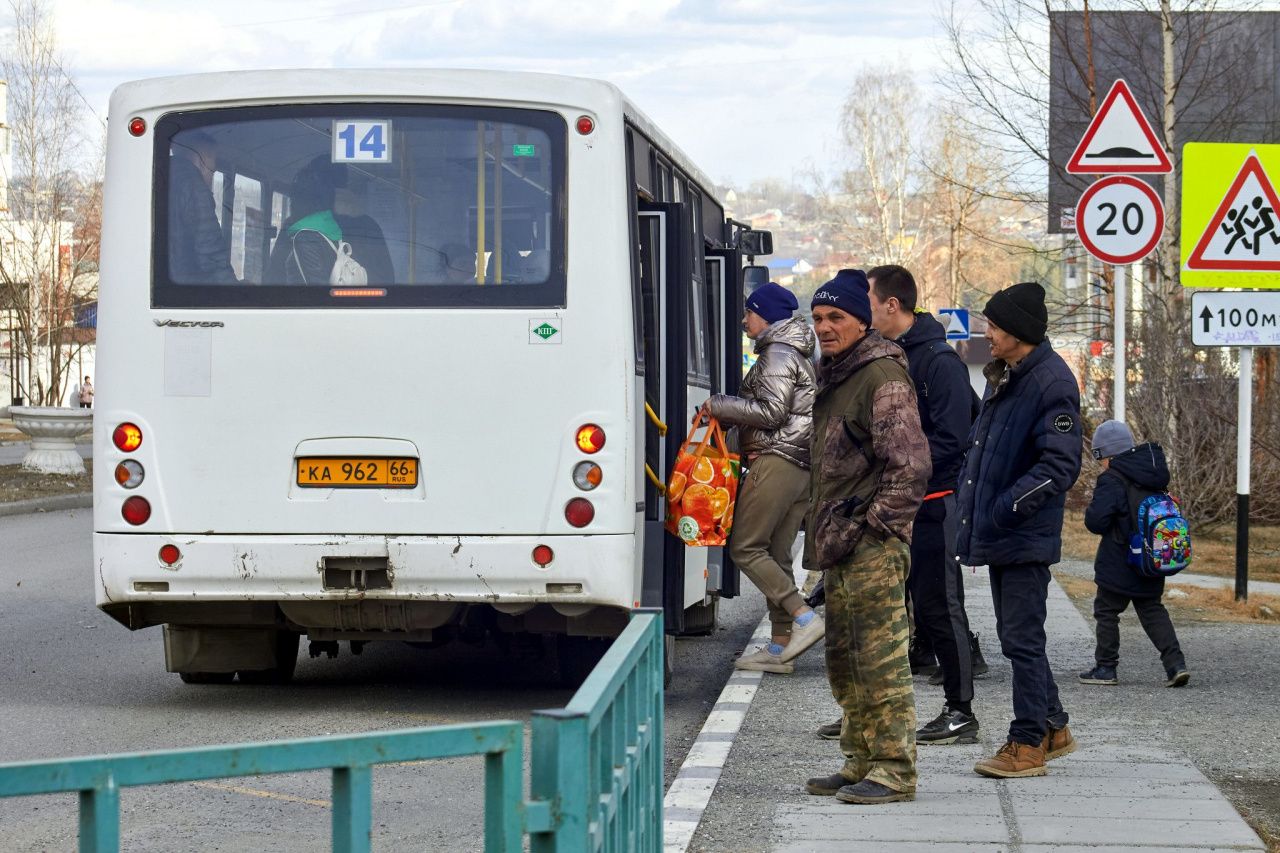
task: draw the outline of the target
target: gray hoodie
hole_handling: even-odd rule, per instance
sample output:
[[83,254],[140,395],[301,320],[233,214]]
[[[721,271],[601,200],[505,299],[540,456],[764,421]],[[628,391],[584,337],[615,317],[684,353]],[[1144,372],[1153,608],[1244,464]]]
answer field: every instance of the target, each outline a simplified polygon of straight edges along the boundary
[[775,454],[803,468],[809,468],[813,433],[812,413],[816,388],[815,370],[810,358],[815,348],[815,335],[802,318],[795,317],[773,323],[755,342],[754,349],[758,358],[743,380],[739,396],[713,395],[708,402],[711,413],[724,425],[739,427],[740,448],[743,455]]

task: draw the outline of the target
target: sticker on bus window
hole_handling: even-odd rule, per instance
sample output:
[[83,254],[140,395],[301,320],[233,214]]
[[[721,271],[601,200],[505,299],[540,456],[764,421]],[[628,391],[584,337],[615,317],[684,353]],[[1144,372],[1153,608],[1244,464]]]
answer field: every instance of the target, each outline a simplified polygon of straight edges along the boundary
[[358,121],[334,120],[332,136],[333,142],[331,159],[333,163],[392,163],[392,129],[390,120],[362,120]]
[[513,144],[511,150],[512,156],[517,158],[524,157],[536,157],[536,147],[532,144]]

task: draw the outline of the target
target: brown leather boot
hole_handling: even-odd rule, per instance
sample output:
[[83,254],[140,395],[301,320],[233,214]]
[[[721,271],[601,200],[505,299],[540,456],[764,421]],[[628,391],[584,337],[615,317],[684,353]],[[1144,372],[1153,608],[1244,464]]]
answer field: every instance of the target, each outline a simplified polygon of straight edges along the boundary
[[997,778],[1016,778],[1046,775],[1045,756],[1044,750],[1039,746],[1030,745],[1010,740],[998,750],[994,757],[977,762],[973,769],[980,775]]
[[1060,729],[1055,729],[1051,727],[1047,727],[1045,738],[1042,742],[1041,747],[1045,754],[1046,762],[1066,755],[1074,751],[1077,745],[1070,731],[1069,726],[1065,726]]

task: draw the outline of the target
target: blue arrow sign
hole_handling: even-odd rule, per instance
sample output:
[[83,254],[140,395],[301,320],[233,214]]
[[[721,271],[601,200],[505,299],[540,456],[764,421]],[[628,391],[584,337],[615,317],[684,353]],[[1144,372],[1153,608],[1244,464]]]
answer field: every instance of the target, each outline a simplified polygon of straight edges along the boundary
[[970,315],[968,309],[958,308],[942,308],[937,311],[941,321],[946,328],[948,340],[970,340]]

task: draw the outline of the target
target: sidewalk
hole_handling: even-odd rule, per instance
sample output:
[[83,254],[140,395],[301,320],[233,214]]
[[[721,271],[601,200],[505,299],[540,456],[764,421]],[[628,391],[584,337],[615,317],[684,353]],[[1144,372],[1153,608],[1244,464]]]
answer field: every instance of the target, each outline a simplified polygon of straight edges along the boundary
[[[1075,753],[1052,762],[1047,777],[1001,781],[976,776],[971,765],[1004,743],[1010,711],[1009,664],[998,652],[986,572],[965,573],[967,610],[993,671],[976,682],[974,706],[983,727],[980,745],[918,747],[919,781],[916,801],[875,807],[849,805],[803,792],[804,779],[836,771],[842,762],[837,743],[815,739],[813,729],[839,716],[828,688],[819,647],[801,658],[794,676],[765,676],[738,732],[710,802],[688,849],[700,851],[938,851],[1080,851],[1266,850],[1265,846],[1223,795],[1170,741],[1163,719],[1134,720],[1101,704],[1099,690],[1078,684],[1074,665],[1092,660],[1093,631],[1055,582],[1050,592],[1048,625],[1049,653],[1079,747]],[[917,712],[922,721],[933,718],[943,705],[941,689],[915,679]],[[1183,696],[1194,709],[1195,678]],[[1161,688],[1143,683],[1134,689]]]

